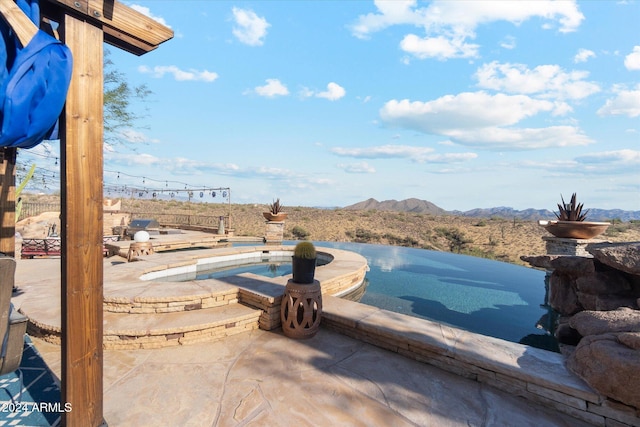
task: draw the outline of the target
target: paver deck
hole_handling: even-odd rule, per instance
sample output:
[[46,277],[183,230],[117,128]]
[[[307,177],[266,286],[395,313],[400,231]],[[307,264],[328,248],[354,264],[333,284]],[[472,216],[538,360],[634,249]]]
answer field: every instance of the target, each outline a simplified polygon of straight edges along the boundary
[[[110,427],[127,426],[333,426],[551,426],[582,427],[586,423],[494,388],[401,356],[321,327],[317,336],[307,340],[291,340],[278,331],[256,330],[217,342],[151,350],[106,350],[104,356],[104,417]],[[60,375],[60,347],[34,339],[38,349],[54,372]]]
[[[326,316],[318,334],[311,339],[298,341],[285,337],[279,329],[268,331],[255,329],[217,341],[145,350],[104,350],[104,416],[109,426],[204,426],[273,425],[452,426],[484,425],[499,426],[572,426],[605,425],[608,407],[600,408],[601,414],[588,411],[591,406],[597,406],[599,397],[576,377],[566,371],[558,355],[416,319],[329,296],[325,303]],[[32,260],[20,260],[17,276],[27,267],[30,277],[24,282],[16,281],[20,289],[13,300],[17,307],[26,304],[50,319],[59,318],[59,287],[34,286],[38,282],[55,276],[60,260],[37,260],[38,268],[28,268]],[[60,346],[37,339],[32,339],[50,367],[60,377]],[[620,423],[607,425],[640,425],[638,417],[616,413]],[[124,267],[121,278],[130,280],[130,272],[126,272]],[[170,316],[189,316],[192,312],[180,312]],[[558,405],[569,409],[569,414],[558,411]]]

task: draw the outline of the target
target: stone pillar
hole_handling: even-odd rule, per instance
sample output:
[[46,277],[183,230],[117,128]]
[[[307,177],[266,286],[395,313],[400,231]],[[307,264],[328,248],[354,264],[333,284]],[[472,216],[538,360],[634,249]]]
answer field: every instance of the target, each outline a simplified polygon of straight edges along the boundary
[[284,226],[284,221],[267,221],[266,223],[265,240],[264,238],[266,244],[281,244],[283,240]]
[[542,238],[545,242],[547,255],[556,255],[577,256],[590,258],[594,257],[586,250],[588,245],[603,243],[608,243],[604,240],[594,239],[584,239],[562,238],[551,236],[543,236]]

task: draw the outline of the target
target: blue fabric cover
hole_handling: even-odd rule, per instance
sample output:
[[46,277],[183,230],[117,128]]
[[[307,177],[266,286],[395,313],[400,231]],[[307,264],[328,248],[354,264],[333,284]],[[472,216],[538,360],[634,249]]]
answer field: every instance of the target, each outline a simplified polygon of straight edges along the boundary
[[[72,55],[67,46],[40,29],[26,47],[22,48],[6,21],[0,17],[0,147],[32,148],[44,140],[58,139],[57,130],[57,122],[64,105],[71,77],[72,65]],[[39,8],[37,0],[17,0],[17,4],[38,27],[39,24]]]

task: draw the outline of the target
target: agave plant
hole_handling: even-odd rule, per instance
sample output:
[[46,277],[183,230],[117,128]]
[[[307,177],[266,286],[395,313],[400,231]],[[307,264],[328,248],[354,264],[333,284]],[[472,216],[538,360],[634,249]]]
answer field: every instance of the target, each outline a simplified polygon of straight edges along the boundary
[[561,194],[562,204],[558,204],[559,214],[555,214],[558,220],[563,221],[585,221],[588,211],[582,212],[583,208],[583,203],[578,204],[576,198],[576,193],[573,193],[570,202],[566,204]]
[[283,212],[284,210],[284,205],[281,204],[279,198],[278,198],[269,205],[269,212],[272,214],[276,215]]

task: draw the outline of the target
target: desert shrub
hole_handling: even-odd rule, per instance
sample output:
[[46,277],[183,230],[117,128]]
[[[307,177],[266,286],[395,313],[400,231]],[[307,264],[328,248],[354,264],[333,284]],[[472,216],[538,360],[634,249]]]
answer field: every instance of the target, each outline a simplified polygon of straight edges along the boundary
[[472,240],[466,238],[463,232],[456,228],[452,228],[448,229],[439,229],[443,233],[442,237],[446,238],[449,244],[450,251],[460,253],[470,243],[472,243]]
[[302,227],[298,225],[297,225],[292,228],[291,233],[295,238],[300,240],[304,240],[308,238],[310,234],[307,230]]
[[486,251],[476,247],[468,247],[470,248],[465,248],[461,253],[472,256],[495,260],[496,259],[498,259],[498,257],[492,250]]
[[379,240],[379,236],[375,233],[369,230],[362,228],[356,228],[355,232],[350,231],[346,231],[345,234],[351,239],[356,242],[361,243],[366,243]]
[[398,246],[413,247],[419,247],[420,245],[418,240],[409,236],[402,237],[394,235],[390,233],[385,233],[382,237],[386,239],[389,244]]
[[615,236],[620,233],[623,233],[627,231],[631,228],[631,225],[626,223],[618,222],[618,223],[611,221],[613,223],[608,228],[604,234],[606,236]]

